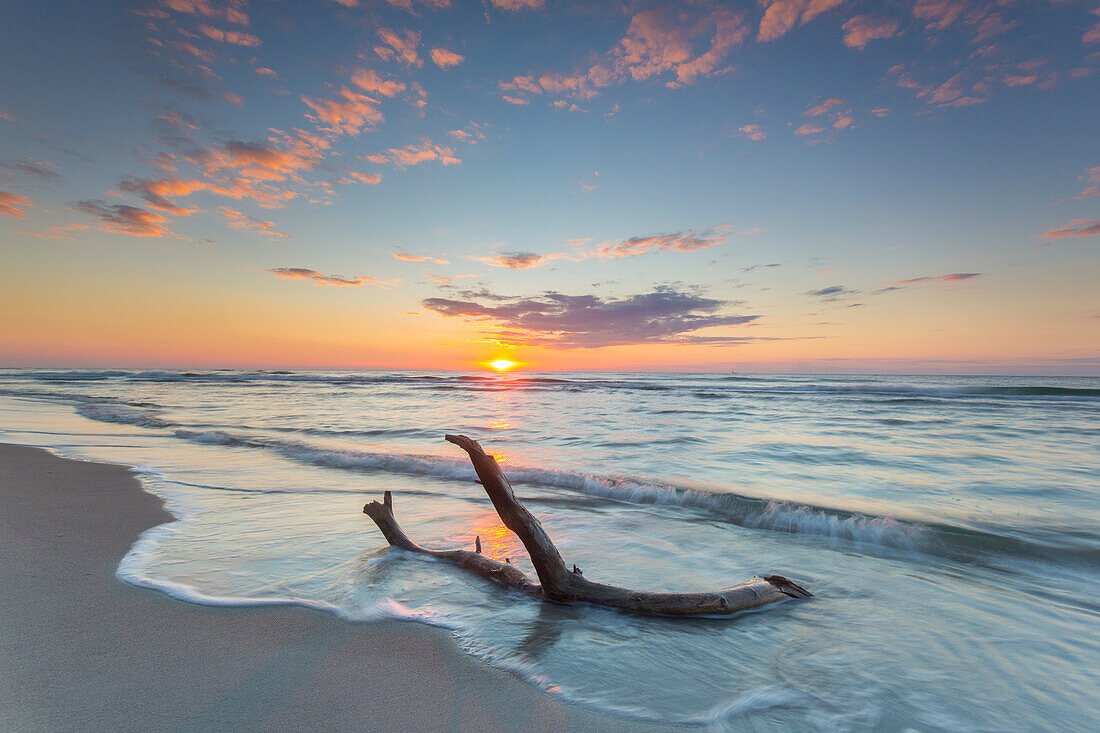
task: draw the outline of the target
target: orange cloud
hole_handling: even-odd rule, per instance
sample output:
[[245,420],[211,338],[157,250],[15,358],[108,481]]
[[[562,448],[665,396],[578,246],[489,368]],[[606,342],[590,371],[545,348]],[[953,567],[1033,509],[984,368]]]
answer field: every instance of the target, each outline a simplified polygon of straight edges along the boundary
[[396,60],[408,66],[422,67],[423,61],[419,56],[417,50],[421,37],[421,33],[408,30],[402,35],[390,29],[382,28],[377,31],[379,37],[385,45],[374,46],[374,51],[382,59],[388,61]]
[[160,237],[171,233],[162,224],[166,221],[163,216],[139,207],[121,204],[111,204],[98,200],[85,200],[75,204],[76,209],[94,216],[101,220],[100,228],[105,231],[128,234],[143,237]]
[[221,211],[228,221],[230,228],[238,230],[253,230],[261,233],[273,238],[292,238],[291,235],[280,232],[274,229],[274,223],[271,221],[263,221],[238,211],[224,207],[222,207]]
[[404,168],[435,160],[439,161],[444,165],[451,165],[460,164],[461,160],[456,157],[454,149],[449,147],[437,144],[427,139],[423,139],[418,143],[409,144],[401,148],[390,148],[384,153],[369,155],[365,156],[366,160],[376,164],[391,164],[398,167]]
[[339,287],[356,287],[368,284],[385,288],[400,280],[384,281],[366,276],[356,276],[352,278],[346,278],[338,276],[324,275],[318,271],[302,268],[275,268],[266,271],[280,278],[289,279],[308,280],[320,285]]
[[899,28],[899,22],[893,19],[879,18],[868,15],[856,15],[843,24],[842,28],[844,32],[843,41],[847,47],[863,50],[871,40],[879,40],[891,38],[896,34]]
[[248,33],[237,31],[228,31],[224,30],[204,24],[200,24],[198,30],[207,37],[215,41],[236,45],[250,47],[258,47],[261,43],[260,39],[256,36]]
[[33,206],[31,199],[26,196],[0,191],[0,214],[11,216],[17,218],[24,218],[26,215],[22,208],[29,208]]
[[701,76],[709,76],[729,71],[720,65],[734,47],[742,43],[749,31],[743,15],[723,7],[708,9],[701,13],[697,8],[668,4],[641,11],[633,16],[622,39],[590,68],[569,73],[546,72],[536,78],[532,75],[520,75],[499,83],[497,88],[506,93],[505,101],[515,104],[528,104],[521,94],[559,94],[582,100],[595,98],[598,89],[628,80],[641,81],[668,74],[673,77],[665,82],[668,88],[692,84]]
[[424,262],[443,265],[449,264],[448,260],[441,258],[435,258],[428,256],[419,256],[397,251],[394,255],[395,259],[417,263],[426,263]]
[[343,86],[338,93],[339,100],[320,100],[302,96],[302,101],[313,110],[313,114],[306,115],[324,131],[335,134],[358,135],[364,127],[372,127],[384,121],[384,116],[377,107],[378,102],[372,98],[355,92]]
[[540,266],[551,261],[568,257],[563,253],[554,253],[542,255],[528,252],[514,252],[493,256],[479,257],[478,260],[491,266],[519,270],[524,270]]
[[91,226],[84,224],[70,223],[68,224],[56,225],[48,227],[44,230],[40,231],[23,231],[15,230],[13,233],[29,237],[58,240],[63,239],[68,239],[73,232],[87,230]]
[[430,50],[430,55],[431,59],[439,68],[444,69],[456,66],[465,60],[465,56],[445,49],[437,47]]
[[[1084,189],[1079,195],[1074,198],[1081,199],[1100,196],[1100,186],[1092,185]],[[1089,169],[1083,178],[1092,183],[1096,183],[1100,184],[1100,166],[1096,166]]]
[[529,100],[522,98],[506,95],[501,96],[504,102],[515,105],[528,105],[530,104]]
[[774,40],[786,34],[796,23],[803,25],[819,15],[844,3],[846,0],[761,0],[761,4],[766,8],[765,13],[760,23],[757,40],[765,42]]
[[379,174],[371,174],[354,171],[349,171],[348,175],[357,182],[373,185],[378,185],[381,181],[383,177]]
[[368,69],[357,69],[352,72],[351,79],[353,83],[365,92],[381,95],[387,97],[392,97],[402,92],[407,88],[405,84],[389,80],[384,80],[376,71]]
[[808,136],[817,134],[823,132],[824,128],[817,126],[812,123],[807,122],[795,129],[795,134],[801,136]]
[[1044,233],[1043,237],[1048,239],[1069,238],[1075,238],[1089,236],[1100,235],[1100,221],[1085,219],[1074,219],[1069,226],[1064,227]]
[[278,74],[273,70],[269,68],[265,67],[259,67],[254,70],[257,74],[274,78],[278,78]]

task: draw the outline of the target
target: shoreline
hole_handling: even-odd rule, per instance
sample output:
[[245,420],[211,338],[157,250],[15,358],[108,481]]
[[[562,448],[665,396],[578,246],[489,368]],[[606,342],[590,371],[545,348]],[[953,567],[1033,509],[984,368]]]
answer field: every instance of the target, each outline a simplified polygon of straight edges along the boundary
[[144,530],[174,520],[159,498],[145,491],[127,467],[59,458],[44,449],[0,443],[0,680],[0,729],[16,731],[139,730],[500,730],[681,730],[583,709],[537,690],[512,673],[480,663],[461,651],[448,631],[402,621],[349,622],[327,612],[291,605],[216,607],[193,604],[123,582],[115,576],[119,562]]

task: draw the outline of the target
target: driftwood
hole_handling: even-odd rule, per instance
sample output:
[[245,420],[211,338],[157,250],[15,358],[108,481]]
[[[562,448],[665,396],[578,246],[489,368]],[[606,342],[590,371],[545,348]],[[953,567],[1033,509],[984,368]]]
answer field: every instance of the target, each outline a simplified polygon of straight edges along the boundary
[[575,564],[569,569],[554,544],[538,521],[519,501],[498,463],[475,441],[463,435],[446,435],[446,440],[464,449],[468,454],[479,479],[505,526],[520,537],[540,581],[536,583],[509,562],[502,563],[481,555],[480,538],[476,540],[474,551],[460,549],[440,551],[423,548],[412,541],[399,526],[393,513],[391,492],[385,491],[383,503],[371,502],[364,507],[364,512],[372,518],[391,546],[453,561],[474,572],[523,593],[558,603],[588,602],[641,614],[677,616],[702,615],[726,615],[759,607],[789,598],[806,598],[812,596],[809,592],[783,577],[775,575],[757,577],[727,588],[702,592],[649,592],[608,585],[587,580]]

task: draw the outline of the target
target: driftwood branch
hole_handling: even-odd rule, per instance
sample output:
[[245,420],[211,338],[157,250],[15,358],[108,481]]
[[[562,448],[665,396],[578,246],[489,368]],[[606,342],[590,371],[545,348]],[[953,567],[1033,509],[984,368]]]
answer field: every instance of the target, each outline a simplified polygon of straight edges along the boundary
[[462,550],[434,551],[421,547],[409,539],[393,517],[391,492],[385,492],[384,503],[372,502],[364,507],[364,512],[372,518],[392,546],[451,560],[477,573],[509,587],[559,603],[588,602],[642,614],[678,616],[697,615],[725,615],[755,608],[789,598],[806,598],[812,596],[809,592],[783,577],[775,575],[757,577],[727,588],[702,592],[648,592],[598,583],[586,579],[576,565],[568,568],[556,547],[539,522],[518,499],[498,463],[475,441],[462,435],[447,435],[445,439],[466,451],[482,485],[505,526],[519,537],[529,555],[539,580],[537,584],[512,565],[491,560],[480,553],[480,537],[474,551]]

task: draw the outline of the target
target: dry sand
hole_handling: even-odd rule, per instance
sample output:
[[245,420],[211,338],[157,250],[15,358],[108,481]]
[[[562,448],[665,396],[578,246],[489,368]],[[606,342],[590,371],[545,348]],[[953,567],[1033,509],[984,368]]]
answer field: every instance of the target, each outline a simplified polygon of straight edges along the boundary
[[0,731],[323,731],[382,730],[386,731],[639,730],[655,728],[582,710],[535,690],[514,675],[482,665],[460,652],[447,632],[407,622],[349,623],[323,612],[293,607],[218,608],[193,605],[123,583],[114,576],[118,562],[142,530],[170,520],[159,499],[143,491],[125,467],[64,460],[38,449],[0,444]]

